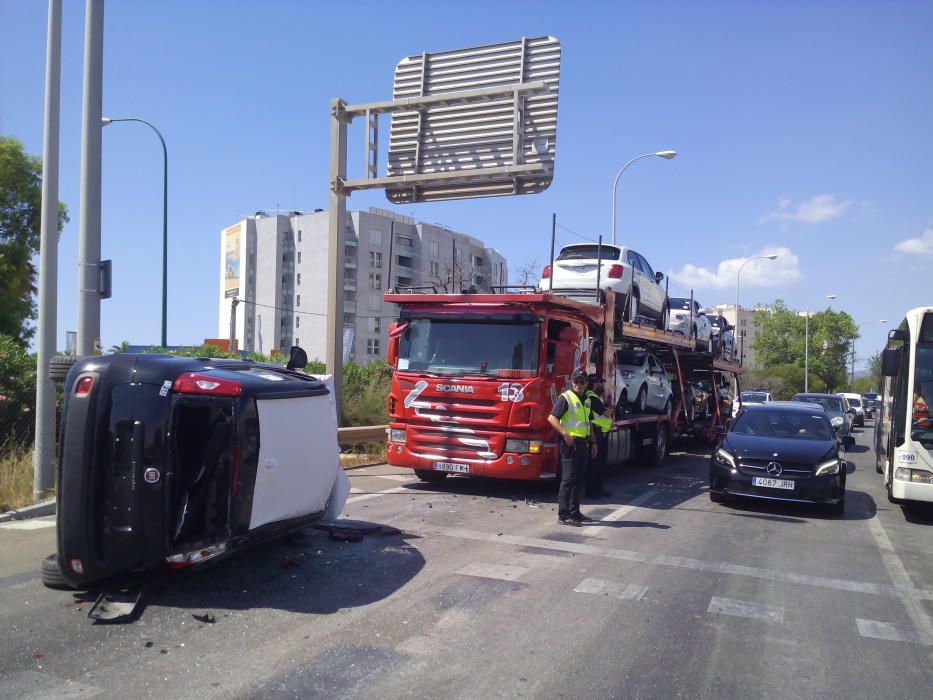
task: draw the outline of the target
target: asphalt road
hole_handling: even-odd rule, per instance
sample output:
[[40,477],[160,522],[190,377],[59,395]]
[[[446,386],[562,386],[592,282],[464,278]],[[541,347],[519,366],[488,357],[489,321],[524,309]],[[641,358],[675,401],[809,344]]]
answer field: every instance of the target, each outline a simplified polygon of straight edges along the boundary
[[[150,586],[141,619],[128,625],[94,625],[85,617],[90,604],[79,595],[44,589],[37,578],[40,558],[54,549],[54,520],[0,525],[0,696],[7,698],[173,697],[352,698],[514,698],[928,698],[933,690],[933,510],[910,511],[887,502],[869,450],[871,421],[850,453],[847,513],[839,518],[809,508],[758,503],[715,505],[707,497],[707,457],[700,452],[675,451],[662,469],[628,466],[615,471],[608,485],[616,496],[583,509],[605,521],[581,530],[558,526],[553,486],[452,478],[439,487],[419,484],[404,470],[383,466],[349,471],[354,490],[346,509],[348,517],[398,528],[402,533],[366,537],[361,543],[338,542],[310,529],[304,543],[268,545],[199,573]],[[208,613],[214,623],[195,620]]]

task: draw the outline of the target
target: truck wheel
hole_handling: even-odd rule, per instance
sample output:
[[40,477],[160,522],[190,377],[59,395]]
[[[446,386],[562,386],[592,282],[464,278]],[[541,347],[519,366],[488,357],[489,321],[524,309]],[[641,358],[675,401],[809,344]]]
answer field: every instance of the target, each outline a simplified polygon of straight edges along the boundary
[[663,466],[667,454],[668,442],[668,437],[667,426],[662,424],[658,428],[653,437],[651,445],[646,448],[644,456],[649,466],[657,468]]
[[59,568],[57,554],[52,554],[43,559],[41,565],[41,582],[48,588],[58,590],[77,590],[65,581],[61,575]]
[[438,471],[416,469],[414,472],[418,479],[424,482],[435,483],[444,481],[447,477],[447,473]]
[[50,379],[57,383],[63,383],[67,376],[68,372],[74,364],[78,362],[80,358],[75,355],[56,355],[50,358],[48,375]]
[[647,408],[647,389],[646,385],[642,385],[640,388],[636,397],[635,408],[637,413],[642,414],[646,412]]

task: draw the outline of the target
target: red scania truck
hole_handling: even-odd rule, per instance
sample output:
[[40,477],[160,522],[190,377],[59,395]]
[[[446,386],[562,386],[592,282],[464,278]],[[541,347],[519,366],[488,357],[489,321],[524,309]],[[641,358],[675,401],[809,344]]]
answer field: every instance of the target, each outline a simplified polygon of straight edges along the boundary
[[[384,301],[400,305],[399,319],[390,326],[387,358],[394,371],[388,402],[389,428],[386,459],[390,465],[411,468],[425,481],[441,480],[450,474],[530,480],[556,479],[559,461],[557,436],[546,421],[553,404],[575,369],[598,373],[606,379],[606,399],[610,406],[618,398],[616,370],[617,354],[626,349],[646,349],[658,358],[671,378],[673,393],[669,414],[630,414],[624,405],[615,406],[613,427],[609,437],[608,464],[621,463],[637,454],[653,465],[663,462],[670,440],[686,433],[709,439],[729,420],[729,397],[722,395],[726,385],[738,390],[739,366],[696,350],[694,340],[617,319],[614,293],[591,293],[591,298],[581,300],[533,290],[484,294],[419,293],[413,289],[410,293],[387,293]],[[709,388],[702,419],[684,403],[697,400],[687,387],[701,384]]]

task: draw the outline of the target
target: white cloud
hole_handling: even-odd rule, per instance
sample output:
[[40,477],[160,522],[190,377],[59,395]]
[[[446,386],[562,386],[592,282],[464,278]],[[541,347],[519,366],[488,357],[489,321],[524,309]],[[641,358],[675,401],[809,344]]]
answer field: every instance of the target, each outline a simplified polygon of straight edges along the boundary
[[781,287],[800,281],[799,258],[787,247],[768,247],[748,257],[728,259],[720,262],[715,271],[687,263],[679,272],[671,272],[672,279],[687,288],[700,289],[735,289],[738,271],[742,265],[754,257],[772,255],[779,256],[774,260],[760,259],[751,261],[741,270],[741,288],[760,287]]
[[853,203],[851,200],[837,202],[835,194],[822,194],[794,205],[791,200],[784,198],[779,201],[778,209],[759,218],[759,224],[774,220],[784,222],[818,223],[843,216],[851,207]]
[[894,254],[924,256],[933,255],[933,229],[926,229],[921,237],[908,239],[898,242],[894,247]]

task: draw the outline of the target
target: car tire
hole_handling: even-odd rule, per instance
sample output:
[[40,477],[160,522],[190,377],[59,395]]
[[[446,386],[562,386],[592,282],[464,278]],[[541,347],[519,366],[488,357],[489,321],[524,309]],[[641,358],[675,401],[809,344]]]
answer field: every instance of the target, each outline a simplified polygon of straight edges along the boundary
[[647,409],[647,387],[643,383],[638,392],[634,404],[635,411],[640,414],[646,413]]
[[727,502],[728,498],[727,494],[714,491],[710,489],[709,494],[710,502],[722,504]]
[[628,402],[627,390],[623,389],[616,405],[615,416],[616,420],[622,419],[629,409]]
[[829,513],[833,515],[843,515],[845,511],[845,492],[842,497],[838,503],[830,504],[828,508]]
[[414,472],[417,478],[423,482],[430,483],[436,483],[444,481],[448,476],[447,472],[416,469]]
[[638,315],[640,303],[640,297],[637,289],[633,289],[632,293],[627,301],[626,322],[631,323],[636,323]]
[[60,383],[64,382],[71,367],[81,359],[75,355],[55,355],[49,360],[48,376],[53,382]]
[[668,431],[666,425],[660,424],[654,435],[650,446],[645,449],[644,457],[649,466],[656,468],[663,466],[668,452]]
[[58,590],[77,590],[65,581],[61,574],[59,567],[57,554],[53,554],[44,558],[41,563],[41,580],[44,586],[51,589]]
[[670,417],[672,413],[672,398],[668,397],[664,407],[662,410],[661,415],[665,415]]
[[658,324],[658,329],[664,331],[668,331],[669,317],[669,308],[667,302],[662,305],[662,309]]

